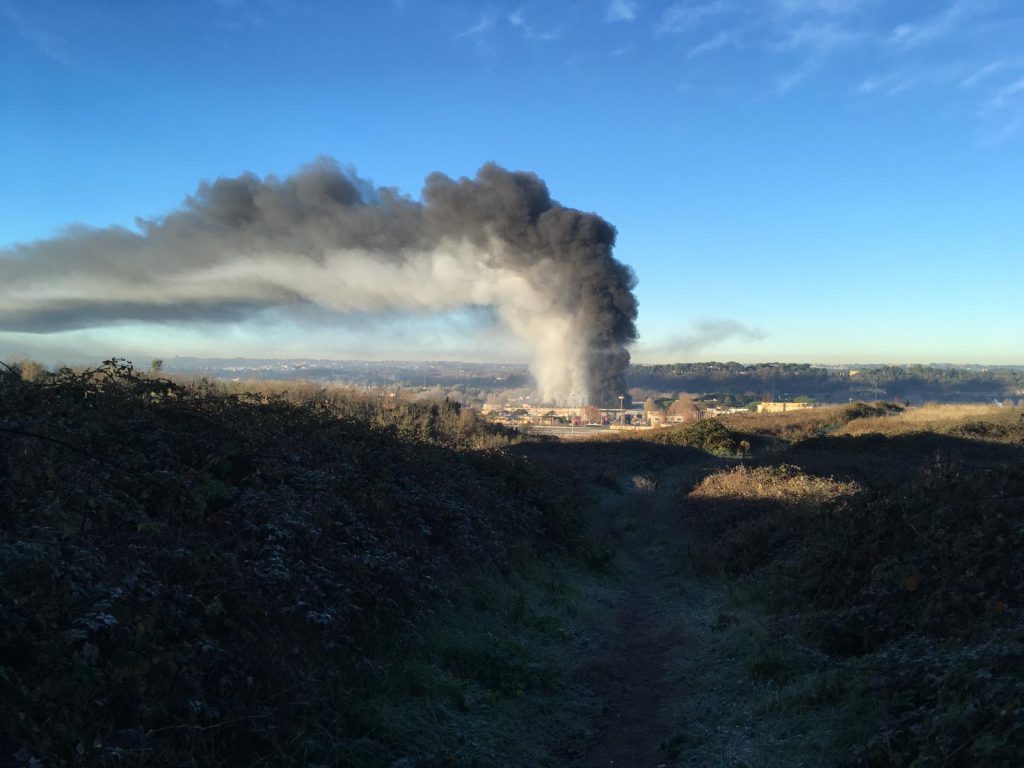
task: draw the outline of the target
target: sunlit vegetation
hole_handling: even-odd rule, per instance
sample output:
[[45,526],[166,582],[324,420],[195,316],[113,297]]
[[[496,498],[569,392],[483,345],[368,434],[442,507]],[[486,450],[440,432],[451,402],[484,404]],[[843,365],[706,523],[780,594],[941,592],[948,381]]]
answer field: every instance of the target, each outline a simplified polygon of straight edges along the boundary
[[734,430],[755,432],[762,440],[766,438],[790,442],[809,437],[820,436],[837,431],[853,420],[871,417],[885,417],[903,410],[901,406],[883,402],[865,403],[858,402],[844,405],[835,405],[777,413],[732,414],[721,418],[722,422]]
[[1024,438],[1024,424],[1021,420],[1022,409],[1007,406],[989,405],[953,405],[929,404],[923,407],[906,409],[896,414],[872,417],[866,416],[852,420],[839,430],[839,434],[853,435],[878,434],[895,435],[916,432],[929,432],[976,439],[1003,442],[1019,441]]

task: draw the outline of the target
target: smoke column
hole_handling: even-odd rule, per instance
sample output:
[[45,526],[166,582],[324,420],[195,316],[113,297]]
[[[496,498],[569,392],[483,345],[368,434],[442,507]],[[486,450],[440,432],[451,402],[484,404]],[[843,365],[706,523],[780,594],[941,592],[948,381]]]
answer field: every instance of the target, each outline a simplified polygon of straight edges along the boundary
[[552,200],[545,183],[535,175],[484,165],[475,178],[454,180],[437,172],[426,179],[421,203],[342,171],[335,161],[323,159],[284,179],[245,174],[201,184],[179,209],[160,219],[137,220],[137,229],[72,227],[58,237],[0,250],[0,330],[43,333],[134,321],[165,322],[237,320],[270,308],[316,304],[342,314],[392,311],[439,312],[472,305],[494,307],[503,324],[533,348],[531,367],[541,397],[548,402],[614,404],[624,391],[629,344],[636,340],[634,275],[612,256],[615,228],[598,216],[567,208]]

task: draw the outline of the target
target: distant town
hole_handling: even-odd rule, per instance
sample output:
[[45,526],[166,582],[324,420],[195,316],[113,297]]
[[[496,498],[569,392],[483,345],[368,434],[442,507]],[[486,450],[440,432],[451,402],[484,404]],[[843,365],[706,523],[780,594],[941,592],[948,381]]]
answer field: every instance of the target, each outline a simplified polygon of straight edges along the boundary
[[537,401],[529,369],[525,364],[452,361],[382,361],[303,359],[282,360],[241,358],[231,359],[178,357],[157,362],[162,371],[184,376],[242,382],[253,380],[287,381],[304,380],[315,384],[341,386],[411,399],[438,400],[447,399],[476,410],[496,422],[517,427],[607,429],[650,429],[742,411],[788,411],[828,403],[887,400],[915,406],[929,402],[982,402],[1013,405],[1024,399],[1024,366],[851,364],[847,365],[821,365],[773,362],[747,365],[734,362],[714,362],[631,365],[628,374],[628,388],[616,402],[573,407]]

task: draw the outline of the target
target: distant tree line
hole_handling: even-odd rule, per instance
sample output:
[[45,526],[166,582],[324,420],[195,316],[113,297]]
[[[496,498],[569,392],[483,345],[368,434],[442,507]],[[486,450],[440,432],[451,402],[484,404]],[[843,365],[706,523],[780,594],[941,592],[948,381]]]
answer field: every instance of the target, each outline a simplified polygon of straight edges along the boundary
[[887,399],[918,403],[928,401],[942,402],[1000,400],[1024,396],[1024,367],[1000,367],[909,365],[868,366],[855,369],[818,367],[803,363],[765,363],[746,365],[735,362],[704,362],[630,366],[629,381],[631,387],[659,392],[676,392],[683,391],[710,394],[724,401],[789,400],[804,399],[828,402]]

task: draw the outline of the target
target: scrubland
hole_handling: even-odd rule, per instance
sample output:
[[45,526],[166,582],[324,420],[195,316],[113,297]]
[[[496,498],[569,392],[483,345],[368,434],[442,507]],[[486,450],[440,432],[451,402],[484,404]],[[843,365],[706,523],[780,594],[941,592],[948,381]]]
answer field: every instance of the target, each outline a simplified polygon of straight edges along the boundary
[[[857,404],[814,411],[732,418],[726,422],[769,448],[752,460],[708,475],[679,500],[691,539],[685,567],[726,584],[732,598],[721,609],[716,625],[760,686],[756,709],[776,743],[775,758],[761,757],[753,765],[1015,766],[1024,752],[1024,421],[1022,409],[981,406],[931,406],[906,410],[883,404]],[[713,764],[698,742],[678,751],[694,764]]]
[[429,755],[436,764],[502,764],[498,758],[526,715],[550,699],[555,668],[528,650],[551,641],[546,611],[558,611],[564,575],[541,575],[550,557],[572,564],[585,558],[579,505],[558,479],[503,450],[510,437],[448,403],[421,405],[315,393],[232,394],[215,385],[186,385],[139,374],[119,360],[94,370],[38,376],[28,383],[9,370],[0,381],[0,500],[0,763],[32,765],[391,765]]
[[0,764],[32,766],[582,766],[600,764],[799,766],[1012,766],[1024,752],[1024,421],[1020,408],[851,404],[784,414],[746,414],[669,429],[578,443],[522,437],[483,422],[451,402],[415,403],[308,385],[216,384],[140,375],[121,360],[91,370],[0,374]]

